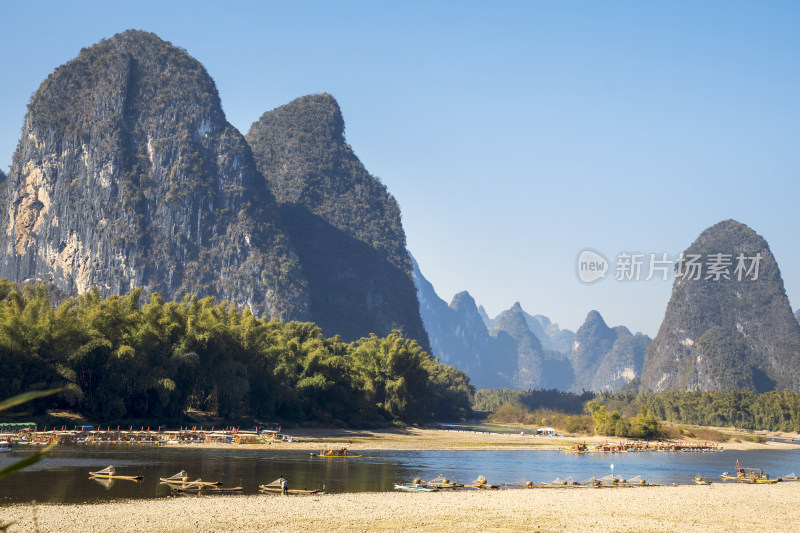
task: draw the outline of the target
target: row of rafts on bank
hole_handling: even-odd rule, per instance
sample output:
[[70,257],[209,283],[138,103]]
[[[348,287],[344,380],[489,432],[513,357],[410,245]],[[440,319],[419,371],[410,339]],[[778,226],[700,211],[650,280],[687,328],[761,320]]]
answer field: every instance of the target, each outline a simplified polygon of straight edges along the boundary
[[[169,486],[172,492],[181,493],[209,494],[240,493],[245,489],[241,486],[233,487],[225,487],[221,481],[205,481],[201,478],[191,479],[186,471],[182,470],[172,476],[165,478],[160,478],[160,483]],[[119,480],[138,482],[142,480],[144,476],[117,474],[115,466],[109,466],[104,469],[89,473],[91,478],[108,488],[115,482]],[[286,495],[316,494],[321,492],[320,490],[298,489],[290,488],[288,480],[281,476],[277,479],[269,483],[259,485],[259,490],[264,493],[276,493]]]
[[[443,490],[476,489],[488,490],[506,488],[523,488],[527,489],[542,488],[604,488],[643,487],[666,486],[662,484],[648,483],[640,475],[628,479],[612,474],[601,477],[593,477],[579,482],[570,477],[563,478],[558,477],[551,482],[545,482],[537,484],[524,477],[516,482],[495,484],[488,483],[484,476],[480,476],[474,481],[470,483],[462,483],[456,480],[441,475],[429,481],[416,478],[409,483],[394,484],[395,490],[410,492],[432,492]],[[771,477],[760,468],[740,468],[737,460],[737,471],[732,474],[725,472],[719,476],[724,481],[736,482],[752,484],[772,484],[784,481],[799,481],[798,476],[794,473],[779,477]],[[704,485],[711,485],[712,480],[699,474],[691,479],[695,484]]]
[[[504,488],[604,488],[641,487],[664,486],[663,484],[647,483],[640,475],[628,479],[612,474],[607,476],[593,477],[579,482],[570,477],[563,478],[558,477],[551,482],[535,483],[525,478],[509,483],[492,484],[482,475],[470,483],[462,483],[457,480],[441,475],[429,481],[416,478],[409,483],[399,483],[394,485],[394,490],[410,492],[433,492],[441,490],[458,490],[463,489],[494,490]],[[201,478],[192,480],[186,471],[182,470],[175,475],[165,478],[159,478],[161,483],[168,486],[173,492],[210,494],[219,493],[242,493],[244,487],[224,487],[222,481],[205,481]],[[737,460],[736,471],[732,474],[725,472],[719,476],[724,481],[754,484],[772,484],[784,481],[799,481],[798,476],[794,473],[779,477],[771,477],[760,468],[741,468]],[[259,491],[267,493],[303,495],[320,494],[320,489],[301,489],[291,488],[287,479],[282,476],[271,482],[259,485]],[[144,476],[119,474],[114,466],[110,466],[105,469],[89,473],[91,478],[109,488],[117,480],[139,482]],[[349,454],[345,448],[310,455],[323,458],[346,457],[359,458],[360,454]],[[712,480],[699,474],[692,479],[696,485],[710,485]]]

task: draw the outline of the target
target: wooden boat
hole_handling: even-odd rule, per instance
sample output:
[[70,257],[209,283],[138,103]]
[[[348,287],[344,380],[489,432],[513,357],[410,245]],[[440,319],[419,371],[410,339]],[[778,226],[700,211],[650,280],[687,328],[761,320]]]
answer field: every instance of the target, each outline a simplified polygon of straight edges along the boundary
[[587,444],[576,444],[568,448],[562,448],[562,451],[575,454],[586,454],[588,450]]
[[510,483],[501,483],[502,486],[510,487],[523,488],[535,488],[535,483],[529,480],[526,475],[522,478],[514,482]]
[[195,481],[190,481],[188,475],[186,471],[183,470],[178,473],[168,478],[160,478],[161,483],[172,485],[182,485],[191,483],[195,483],[199,482],[207,486],[221,486],[223,483],[219,481],[215,482],[207,482],[199,480]]
[[770,478],[768,474],[764,474],[762,468],[739,468],[734,476],[726,472],[721,475],[722,479],[730,480],[738,482],[751,483],[770,484],[780,482],[782,478]]
[[488,484],[485,477],[481,474],[473,483],[465,486],[466,487],[480,489],[499,489],[499,486],[497,485]]
[[394,484],[394,488],[395,490],[411,492],[434,492],[438,490],[434,487],[427,487],[423,485],[415,483],[405,483],[403,484]]
[[99,478],[103,478],[119,480],[130,480],[137,481],[143,479],[143,476],[130,476],[120,475],[116,474],[114,466],[110,466],[96,472],[89,472],[90,476]]
[[419,479],[412,480],[413,482],[418,484],[423,483],[428,486],[440,489],[452,489],[463,488],[464,484],[459,482],[456,480],[451,480],[447,478],[444,475],[440,475],[430,481],[425,482]]
[[338,455],[323,453],[322,454],[316,453],[311,453],[309,454],[313,457],[332,458],[355,458],[362,457],[362,455],[354,455],[350,454],[346,455]]
[[239,492],[243,491],[243,487],[223,487],[216,485],[207,485],[200,479],[184,484],[178,485],[170,485],[170,489],[177,492],[196,493],[222,493]]
[[[259,489],[264,492],[276,493],[283,494],[282,483],[285,479],[281,477],[267,484],[259,485]],[[297,489],[288,488],[286,492],[287,494],[302,495],[316,494],[320,492],[319,490]]]
[[570,476],[564,478],[557,477],[551,482],[542,482],[540,486],[542,487],[555,488],[562,488],[567,487],[571,488],[588,486],[586,482],[577,482]]
[[[314,490],[302,489],[287,489],[288,494],[300,495],[304,495],[317,494],[321,491],[317,489]],[[277,493],[282,493],[281,487],[277,487],[268,485],[259,485],[259,489],[264,492]]]

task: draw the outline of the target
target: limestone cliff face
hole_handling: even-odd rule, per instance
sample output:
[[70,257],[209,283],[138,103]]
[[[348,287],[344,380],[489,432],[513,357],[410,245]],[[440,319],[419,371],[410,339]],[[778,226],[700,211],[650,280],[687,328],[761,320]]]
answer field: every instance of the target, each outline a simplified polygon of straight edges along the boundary
[[106,293],[123,293],[140,285],[174,299],[190,292],[226,299],[272,316],[304,317],[306,311],[305,280],[298,260],[277,217],[277,205],[257,169],[243,136],[226,121],[213,80],[198,62],[181,49],[146,32],[127,31],[81,51],[75,59],[55,70],[32,97],[10,173],[0,193],[0,245],[4,253],[0,262],[0,276],[19,282],[33,277],[50,281],[69,294],[96,286]]
[[432,354],[442,362],[457,367],[469,375],[472,383],[481,388],[499,388],[512,386],[512,379],[518,368],[518,355],[515,341],[507,334],[500,339],[491,335],[484,324],[475,301],[467,291],[456,294],[449,305],[437,295],[432,285],[423,275],[417,263],[412,259],[414,280],[420,304],[420,313],[431,343]]
[[573,348],[570,359],[576,377],[571,389],[576,392],[587,390],[598,392],[604,390],[617,390],[641,375],[646,348],[651,342],[650,337],[640,334],[633,335],[624,325],[610,328],[599,313],[593,310],[589,312],[584,323],[575,334]]
[[544,382],[543,367],[544,350],[540,341],[530,330],[520,305],[517,301],[512,308],[504,312],[498,317],[495,325],[494,334],[499,340],[506,334],[514,341],[518,358],[517,370],[512,380],[516,388],[526,389],[531,388],[540,388]]
[[[704,266],[699,276],[686,265],[676,277],[671,298],[658,334],[648,349],[642,376],[642,389],[652,391],[751,389],[759,392],[784,388],[800,390],[800,327],[790,307],[778,266],[765,239],[745,225],[733,220],[726,220],[706,229],[684,253],[684,258],[699,257],[698,263]],[[759,257],[757,280],[754,272],[746,273],[754,262],[746,261],[742,277],[736,271],[739,253],[746,258]],[[722,258],[716,254],[727,254],[729,265],[726,276],[716,274],[707,267]]]
[[596,369],[590,386],[586,390],[599,391],[607,390],[615,391],[627,385],[636,378],[641,376],[646,350],[652,340],[649,336],[640,333],[632,334],[625,326],[618,326],[612,329],[616,332],[616,338],[610,350],[603,356]]
[[303,97],[263,114],[246,135],[259,167],[280,205],[282,220],[299,255],[310,289],[309,318],[320,325],[325,332],[337,333],[350,340],[371,332],[385,334],[397,327],[427,348],[428,338],[420,317],[419,306],[398,205],[382,183],[366,170],[344,138],[344,122],[337,101],[327,93]]

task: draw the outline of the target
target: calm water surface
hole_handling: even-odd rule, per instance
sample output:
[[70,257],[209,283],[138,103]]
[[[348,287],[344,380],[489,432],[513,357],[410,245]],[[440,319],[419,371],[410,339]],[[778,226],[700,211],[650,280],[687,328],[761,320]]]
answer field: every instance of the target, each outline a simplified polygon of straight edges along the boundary
[[[171,496],[169,488],[159,484],[159,478],[171,476],[184,468],[193,480],[199,477],[207,481],[222,481],[227,487],[242,486],[245,494],[257,494],[258,486],[285,475],[293,488],[313,488],[333,492],[390,491],[395,483],[409,481],[414,478],[431,479],[441,474],[467,483],[482,475],[491,483],[512,483],[524,476],[538,484],[569,476],[578,481],[607,475],[612,472],[623,477],[643,476],[648,482],[686,484],[697,472],[712,479],[724,471],[734,471],[737,458],[742,466],[760,467],[774,477],[800,471],[800,446],[795,450],[755,451],[728,451],[712,453],[639,453],[574,455],[557,451],[369,451],[359,458],[335,459],[312,458],[306,451],[258,449],[204,449],[187,446],[150,447],[122,446],[59,446],[50,452],[47,458],[33,466],[0,481],[0,504],[29,501],[75,503],[131,498],[158,498]],[[89,479],[88,472],[101,469],[114,464],[119,474],[145,476],[142,482],[116,480],[108,487],[96,480]],[[0,468],[35,451],[35,449],[20,446],[0,457]]]

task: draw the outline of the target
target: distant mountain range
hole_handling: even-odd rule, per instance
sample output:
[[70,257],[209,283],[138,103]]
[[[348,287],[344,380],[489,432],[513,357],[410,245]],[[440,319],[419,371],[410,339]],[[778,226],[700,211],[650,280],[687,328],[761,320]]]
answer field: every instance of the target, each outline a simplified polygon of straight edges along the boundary
[[450,306],[440,299],[414,263],[413,275],[420,299],[422,319],[430,335],[433,350],[443,361],[465,370],[478,387],[551,388],[573,391],[597,391],[636,387],[643,391],[725,390],[746,389],[758,392],[783,389],[800,390],[800,311],[791,311],[777,264],[765,239],[744,224],[728,219],[705,230],[683,254],[678,266],[672,294],[656,339],[619,326],[610,328],[597,311],[591,311],[576,333],[558,328],[546,316],[527,314],[518,303],[493,319],[466,293],[457,294]]
[[609,329],[596,311],[591,312],[577,334],[569,330],[562,330],[546,316],[526,313],[518,302],[495,318],[490,318],[483,307],[478,305],[466,291],[457,294],[449,305],[437,295],[433,287],[421,272],[415,260],[412,271],[420,302],[420,313],[428,333],[434,355],[443,362],[464,370],[478,388],[495,388],[499,387],[559,389],[579,392],[583,390],[617,390],[641,374],[645,350],[650,338],[641,334],[633,335],[624,327]]

